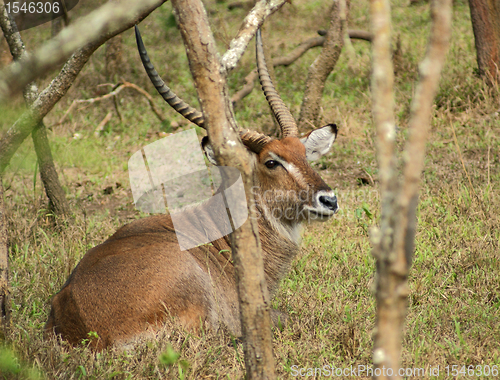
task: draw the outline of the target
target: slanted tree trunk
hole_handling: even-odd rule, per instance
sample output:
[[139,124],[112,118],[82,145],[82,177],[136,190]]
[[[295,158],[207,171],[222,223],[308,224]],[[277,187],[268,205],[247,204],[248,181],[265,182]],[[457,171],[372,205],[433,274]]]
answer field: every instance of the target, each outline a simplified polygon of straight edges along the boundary
[[[320,54],[309,68],[304,95],[298,122],[298,128],[301,133],[311,129],[312,126],[318,126],[320,113],[321,100],[326,80],[338,61],[343,45],[346,23],[341,17],[340,1],[334,1],[330,13],[330,24],[322,50]],[[345,16],[347,20],[348,15],[349,1],[346,1]]]
[[69,17],[67,9],[64,0],[61,1],[57,0],[52,0],[53,3],[57,2],[60,8],[60,11],[62,11],[62,15],[60,15],[61,12],[57,13],[53,12],[52,16],[51,31],[51,36],[54,37],[61,31],[63,27],[69,25]]
[[[26,74],[31,78],[58,64],[60,58],[51,60],[56,53],[64,57],[70,54],[66,45],[71,45],[75,36],[86,34],[85,45],[74,52],[67,60],[60,72],[40,94],[29,108],[0,139],[0,173],[2,173],[8,165],[12,157],[24,140],[52,109],[59,100],[66,94],[81,70],[95,50],[112,37],[128,29],[141,20],[162,4],[165,0],[146,0],[146,4],[129,1],[124,4],[120,3],[112,7],[105,5],[92,13],[94,19],[109,26],[103,33],[95,34],[95,28],[89,30],[88,25],[92,20],[87,18],[83,21],[72,26],[68,27],[68,34],[73,37],[58,43],[56,51],[52,51],[47,57],[37,59],[36,63],[27,59],[28,63],[24,62],[25,68],[20,70],[23,74],[17,75],[16,80],[26,85]],[[8,68],[0,76],[0,87],[7,92],[0,91],[0,101],[5,101],[6,94],[12,94],[16,92],[18,83],[11,88],[5,83],[11,83],[4,78],[12,78],[12,74],[4,75]],[[40,65],[45,67],[40,71],[34,71],[33,66],[39,67]],[[0,3],[0,17],[4,11],[3,3]],[[98,25],[98,29],[102,29],[102,25]],[[49,48],[55,46],[48,43]]]
[[53,211],[55,215],[61,216],[65,215],[69,215],[70,211],[69,205],[66,199],[65,193],[60,184],[57,172],[54,165],[51,151],[47,135],[46,128],[42,120],[32,133],[34,145],[37,156],[40,174],[45,190],[47,196],[49,200],[49,209]]
[[426,54],[419,68],[420,77],[411,106],[408,138],[403,154],[403,178],[399,179],[394,111],[393,80],[394,76],[390,34],[391,28],[389,0],[371,0],[371,19],[374,37],[372,43],[373,66],[372,75],[372,89],[373,117],[377,132],[377,155],[379,166],[379,173],[381,200],[381,214],[380,229],[373,229],[371,236],[377,271],[376,290],[377,311],[373,353],[374,379],[401,379],[399,372],[403,327],[406,314],[408,290],[407,279],[413,256],[420,177],[424,166],[425,148],[429,130],[433,104],[451,33],[451,0],[432,0],[431,5],[432,26]]
[[[39,164],[40,174],[47,195],[49,200],[49,207],[56,215],[61,216],[68,215],[70,210],[65,194],[60,184],[56,170],[53,161],[44,123],[40,121],[37,128],[32,135]],[[15,60],[19,60],[26,54],[26,50],[14,20],[7,13],[5,7],[0,7],[0,25],[8,43],[12,55]],[[30,108],[39,95],[37,85],[32,83],[27,85],[24,91],[24,97],[26,105]]]
[[9,293],[9,273],[8,250],[8,243],[5,210],[4,195],[3,188],[2,177],[0,174],[0,341],[5,339],[8,333],[10,316]]
[[54,17],[51,23],[51,36],[54,37],[61,31],[64,25],[61,17]]
[[478,67],[480,75],[484,76],[491,82],[498,82],[500,78],[500,0],[469,0],[470,10],[473,29],[475,40]]

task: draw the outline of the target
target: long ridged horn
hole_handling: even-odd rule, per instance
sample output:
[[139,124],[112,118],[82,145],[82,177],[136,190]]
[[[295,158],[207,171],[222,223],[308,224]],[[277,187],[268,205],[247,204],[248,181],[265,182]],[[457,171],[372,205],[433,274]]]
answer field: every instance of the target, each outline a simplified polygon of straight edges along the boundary
[[205,130],[203,114],[176,95],[165,83],[158,74],[150,60],[143,42],[137,25],[136,24],[135,29],[136,40],[141,60],[148,76],[157,90],[166,102],[179,113],[188,120],[192,122]]
[[[204,125],[204,119],[203,114],[176,95],[165,83],[159,76],[150,60],[140,34],[137,24],[135,28],[136,39],[141,59],[145,69],[150,79],[157,90],[168,104],[184,117],[200,127],[206,129]],[[246,129],[247,130],[240,130],[239,134],[242,141],[249,149],[256,153],[260,152],[264,146],[273,139],[259,132]]]
[[268,71],[264,55],[264,53],[261,32],[259,28],[256,34],[256,51],[258,71],[261,85],[267,100],[280,126],[283,137],[291,136],[298,137],[298,129],[295,120],[287,107],[276,90],[273,84]]

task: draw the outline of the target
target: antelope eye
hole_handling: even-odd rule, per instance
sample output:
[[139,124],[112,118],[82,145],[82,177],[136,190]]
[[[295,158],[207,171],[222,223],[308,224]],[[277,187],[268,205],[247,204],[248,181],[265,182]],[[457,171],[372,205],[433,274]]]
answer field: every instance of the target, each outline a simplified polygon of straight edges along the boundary
[[272,169],[276,168],[279,164],[279,162],[274,160],[269,160],[265,162],[265,166],[270,169]]

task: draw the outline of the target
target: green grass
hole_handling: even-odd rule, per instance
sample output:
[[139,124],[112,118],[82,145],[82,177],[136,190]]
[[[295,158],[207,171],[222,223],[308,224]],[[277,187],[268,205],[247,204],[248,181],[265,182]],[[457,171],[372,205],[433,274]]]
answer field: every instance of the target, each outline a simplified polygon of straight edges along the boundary
[[[142,216],[133,209],[126,163],[131,154],[154,139],[175,121],[184,129],[190,127],[158,97],[144,73],[136,51],[132,30],[124,33],[124,78],[150,91],[169,124],[162,125],[137,93],[125,89],[118,98],[121,121],[111,100],[75,108],[62,125],[56,125],[73,100],[99,96],[99,84],[108,83],[103,73],[104,48],[98,50],[81,74],[75,86],[45,119],[58,171],[75,217],[62,228],[53,226],[43,211],[48,205],[36,168],[36,159],[30,138],[20,147],[3,177],[9,229],[12,305],[12,324],[6,348],[0,348],[1,378],[96,379],[159,379],[182,378],[240,379],[244,373],[242,348],[230,335],[207,333],[195,337],[171,325],[160,340],[142,345],[133,352],[107,351],[95,354],[87,348],[88,341],[76,348],[43,340],[41,331],[47,318],[50,298],[57,292],[86,250],[102,242],[123,224]],[[488,89],[476,75],[474,42],[467,3],[456,0],[451,46],[436,100],[420,196],[415,256],[409,279],[410,292],[403,346],[402,367],[441,367],[440,379],[450,378],[443,369],[446,365],[500,365],[500,189],[500,126],[498,89]],[[370,228],[378,223],[380,212],[376,182],[378,177],[370,101],[370,46],[367,42],[355,41],[356,61],[351,62],[343,55],[325,86],[322,115],[324,123],[337,122],[341,132],[332,152],[314,165],[338,194],[341,210],[329,223],[311,225],[304,235],[302,251],[273,301],[273,306],[290,314],[291,322],[281,331],[274,331],[275,364],[280,378],[292,378],[292,366],[321,367],[327,363],[340,368],[370,364],[375,312],[373,291],[375,264],[369,240]],[[394,44],[399,34],[401,49],[395,60],[395,92],[399,147],[403,147],[418,65],[424,53],[429,26],[428,4],[409,5],[403,0],[393,3]],[[198,105],[181,38],[171,16],[171,6],[168,2],[140,25],[143,37],[158,71],[186,101]],[[267,22],[265,36],[272,54],[284,54],[328,24],[329,4],[318,1],[295,0]],[[319,51],[315,48],[290,67],[276,69],[279,90],[294,114],[298,116],[307,70]],[[266,130],[272,126],[266,101],[257,88],[236,106],[235,116],[242,127]],[[227,12],[225,2],[207,2],[221,53],[238,28],[244,11]],[[228,80],[231,91],[238,90],[248,72],[255,66],[252,45]],[[368,30],[368,3],[360,1],[351,2],[350,27]],[[1,110],[3,132],[22,109],[18,99],[14,108]],[[28,48],[37,45],[49,26],[42,26],[42,35],[34,29],[22,32]],[[114,115],[102,135],[97,138],[93,132],[109,111]],[[109,195],[102,191],[111,185],[115,191]],[[456,132],[460,154],[453,139]],[[41,80],[41,89],[51,77]]]

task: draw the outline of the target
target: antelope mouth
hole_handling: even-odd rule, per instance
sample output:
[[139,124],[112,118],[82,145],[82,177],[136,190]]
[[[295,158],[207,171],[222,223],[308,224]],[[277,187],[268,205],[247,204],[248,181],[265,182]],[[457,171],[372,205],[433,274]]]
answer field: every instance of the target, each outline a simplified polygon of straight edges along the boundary
[[308,206],[306,206],[305,209],[307,211],[308,217],[307,219],[310,221],[326,221],[332,217],[338,210],[340,208],[336,207],[336,208],[332,210],[326,209],[319,209]]

